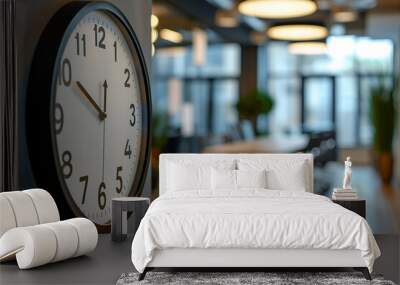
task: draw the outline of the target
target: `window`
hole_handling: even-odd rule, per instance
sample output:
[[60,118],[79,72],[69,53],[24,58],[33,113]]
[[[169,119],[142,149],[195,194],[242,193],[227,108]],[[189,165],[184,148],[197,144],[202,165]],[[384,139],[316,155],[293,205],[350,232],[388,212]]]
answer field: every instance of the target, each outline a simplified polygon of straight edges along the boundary
[[169,114],[169,124],[176,129],[181,128],[182,124],[181,107],[183,103],[192,105],[193,109],[194,135],[205,137],[212,135],[223,136],[229,133],[233,125],[238,124],[238,117],[235,106],[239,96],[238,79],[240,72],[240,46],[233,44],[208,45],[206,63],[200,66],[193,64],[191,47],[185,47],[162,49],[156,51],[152,64],[152,83],[153,111]]
[[[357,106],[358,102],[357,96],[357,76],[348,75],[350,76],[340,76],[336,77],[336,91],[337,89],[336,98],[336,125],[337,139],[341,146],[353,146],[357,144],[357,135],[360,135],[357,131],[357,124],[358,116],[357,112],[358,108]],[[366,108],[369,106],[365,106]]]
[[239,92],[238,80],[227,79],[229,80],[218,80],[214,82],[214,93],[213,98],[214,102],[213,107],[214,107],[213,114],[214,114],[212,122],[213,133],[219,135],[223,135],[228,133],[231,129],[238,121],[238,115],[235,107],[238,100]]
[[390,40],[351,36],[332,36],[327,39],[328,52],[324,55],[312,56],[297,56],[290,54],[286,43],[280,42],[270,42],[260,49],[261,53],[266,53],[267,67],[262,74],[260,80],[260,87],[268,90],[275,99],[275,108],[268,119],[270,132],[285,132],[308,128],[315,130],[327,128],[335,128],[339,146],[351,147],[357,145],[370,145],[372,136],[369,118],[369,91],[379,77],[386,76],[389,80],[394,71],[394,43]]
[[[274,108],[271,113],[269,120],[270,131],[274,133],[285,132],[300,132],[301,112],[299,106],[301,105],[300,96],[298,96],[300,85],[300,81],[297,77],[280,78],[269,79],[269,86],[268,90],[273,98],[275,103]],[[267,130],[267,126],[264,121],[263,124],[259,124],[261,130],[265,132]]]

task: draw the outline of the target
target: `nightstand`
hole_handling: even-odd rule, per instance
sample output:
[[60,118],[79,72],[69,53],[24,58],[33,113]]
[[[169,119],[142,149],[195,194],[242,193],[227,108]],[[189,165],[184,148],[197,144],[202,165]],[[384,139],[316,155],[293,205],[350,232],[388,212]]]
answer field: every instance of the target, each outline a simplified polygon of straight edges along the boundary
[[[122,197],[118,198],[112,198],[112,223],[111,227],[112,233],[112,241],[122,241],[126,239],[128,235],[134,235],[138,228],[141,220],[144,216],[149,206],[150,202],[149,198],[137,197]],[[130,223],[128,226],[128,217],[130,217]]]
[[366,200],[361,199],[353,200],[336,200],[332,199],[333,202],[340,205],[345,208],[354,212],[361,216],[361,217],[366,218]]

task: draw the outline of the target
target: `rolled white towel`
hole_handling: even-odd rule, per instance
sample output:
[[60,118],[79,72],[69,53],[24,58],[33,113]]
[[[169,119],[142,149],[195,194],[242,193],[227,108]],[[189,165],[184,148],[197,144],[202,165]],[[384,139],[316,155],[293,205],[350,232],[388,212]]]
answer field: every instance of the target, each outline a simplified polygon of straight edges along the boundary
[[82,255],[92,251],[96,248],[98,240],[98,234],[97,229],[93,222],[85,218],[75,218],[63,221],[70,224],[76,229],[78,236],[78,247],[75,253],[74,257]]
[[60,219],[59,213],[55,202],[52,196],[46,191],[42,189],[32,189],[21,191],[24,193],[29,195],[32,200],[36,210],[37,216],[38,214],[39,224],[49,223],[59,221]]
[[8,200],[15,216],[16,226],[18,227],[22,227],[36,225],[39,223],[38,216],[33,201],[30,196],[25,193],[21,191],[13,191],[9,192],[4,192],[0,193],[0,195]]
[[41,225],[35,225],[37,226],[21,227],[15,228],[8,231],[0,238],[0,261],[13,259],[16,255],[17,262],[20,269],[27,269],[45,264],[51,262],[55,255],[57,250],[57,241],[55,236],[51,229],[48,228]]
[[98,241],[98,235],[96,227],[90,220],[83,218],[76,218],[68,220],[61,221],[48,224],[44,224],[26,227],[20,227],[9,230],[0,238],[0,261],[10,260],[16,256],[17,262],[20,269],[26,269],[36,267],[47,263],[54,262],[86,254],[95,249]]
[[70,258],[74,256],[78,248],[78,233],[72,228],[70,223],[68,223],[64,222],[57,222],[45,224],[43,226],[48,228],[52,230],[56,237],[57,245],[56,252],[51,262],[55,262]]
[[51,195],[46,191],[42,189],[28,189],[30,190],[5,192],[0,193],[0,237],[8,230],[15,227],[28,226],[59,221],[60,219],[59,213],[55,202]]
[[16,221],[13,210],[9,201],[5,197],[0,195],[0,237],[6,232],[11,229],[16,227]]

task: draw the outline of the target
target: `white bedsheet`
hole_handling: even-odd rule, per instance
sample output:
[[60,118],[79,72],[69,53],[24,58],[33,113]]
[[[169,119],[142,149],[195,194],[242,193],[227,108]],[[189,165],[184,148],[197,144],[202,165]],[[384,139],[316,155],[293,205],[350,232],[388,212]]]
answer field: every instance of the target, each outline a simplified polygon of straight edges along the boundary
[[151,260],[155,249],[176,248],[255,248],[326,249],[359,249],[367,267],[372,272],[374,260],[380,256],[380,251],[365,219],[354,213],[332,202],[327,198],[319,195],[298,191],[286,191],[249,189],[237,191],[223,191],[213,194],[204,192],[192,191],[186,191],[178,194],[173,192],[165,194],[154,201],[142,221],[134,238],[132,246],[132,261],[136,269],[141,273]]

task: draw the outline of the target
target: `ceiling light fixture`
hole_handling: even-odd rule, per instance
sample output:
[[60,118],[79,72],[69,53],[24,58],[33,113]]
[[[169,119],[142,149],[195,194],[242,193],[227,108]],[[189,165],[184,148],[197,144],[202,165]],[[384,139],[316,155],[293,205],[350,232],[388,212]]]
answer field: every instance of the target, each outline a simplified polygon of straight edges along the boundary
[[317,6],[315,2],[311,0],[245,0],[238,5],[239,12],[245,15],[258,17],[263,18],[280,19],[285,18],[289,18],[300,17],[312,14],[317,10]]
[[328,36],[328,31],[326,27],[322,25],[316,24],[307,24],[304,23],[300,24],[283,24],[271,26],[267,31],[267,35],[272,39],[278,40],[295,41],[304,41],[324,39]]
[[156,28],[158,26],[159,22],[159,20],[157,16],[153,14],[151,16],[151,26],[152,28]]
[[291,54],[302,55],[317,55],[326,54],[327,52],[327,46],[325,42],[311,41],[309,42],[296,42],[290,43],[288,47]]
[[334,21],[337,22],[344,23],[356,21],[358,17],[357,13],[353,11],[338,11],[333,14]]
[[156,29],[152,29],[151,34],[151,39],[152,43],[155,43],[158,37],[158,33]]
[[183,35],[178,32],[168,29],[161,29],[159,33],[159,35],[162,39],[175,43],[179,43],[183,41]]

